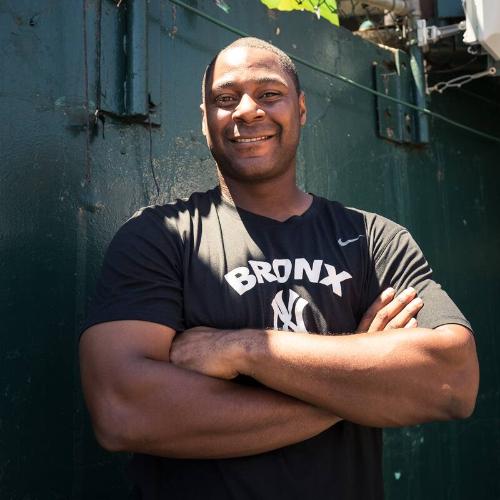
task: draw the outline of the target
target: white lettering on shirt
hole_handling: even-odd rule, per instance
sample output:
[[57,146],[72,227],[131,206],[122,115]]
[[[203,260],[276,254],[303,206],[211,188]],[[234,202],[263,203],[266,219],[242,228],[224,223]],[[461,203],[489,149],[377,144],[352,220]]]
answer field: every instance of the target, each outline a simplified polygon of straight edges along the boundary
[[353,277],[347,272],[343,271],[337,275],[335,267],[328,264],[324,264],[328,274],[328,276],[322,279],[319,283],[326,285],[331,285],[333,292],[338,296],[342,297],[342,291],[340,283]]
[[[286,283],[291,274],[292,266],[292,262],[288,259],[274,259],[272,267],[275,274],[279,283]],[[283,274],[280,275],[280,268],[283,268]]]
[[314,260],[312,267],[309,264],[306,259],[302,258],[297,258],[295,261],[294,275],[294,279],[299,280],[303,279],[303,274],[305,272],[310,282],[317,283],[320,275],[323,262],[322,260]]
[[227,281],[239,295],[243,295],[247,291],[251,289],[255,286],[257,280],[255,276],[248,271],[250,270],[246,267],[239,267],[225,274],[225,278]]
[[[225,279],[234,290],[241,296],[258,284],[263,284],[271,282],[286,283],[292,276],[294,280],[302,280],[307,279],[312,283],[318,283],[326,286],[330,286],[334,294],[342,298],[342,283],[347,280],[352,278],[351,274],[344,270],[338,273],[335,267],[319,259],[313,260],[312,265],[304,258],[296,258],[293,262],[289,259],[275,259],[271,262],[252,260],[247,261],[250,268],[244,266],[238,267],[225,274]],[[279,310],[283,310],[281,304],[284,302],[278,298]],[[324,275],[320,281],[321,274]]]
[[257,279],[258,283],[262,283],[265,281],[272,282],[277,280],[276,276],[271,273],[272,266],[268,262],[262,261],[257,261],[249,260],[248,262],[252,269]]

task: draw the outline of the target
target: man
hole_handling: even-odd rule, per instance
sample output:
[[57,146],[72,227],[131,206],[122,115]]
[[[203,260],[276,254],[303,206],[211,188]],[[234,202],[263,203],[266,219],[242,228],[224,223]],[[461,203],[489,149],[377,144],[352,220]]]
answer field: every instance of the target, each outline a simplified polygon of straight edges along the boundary
[[351,209],[301,191],[295,181],[295,157],[302,125],[306,122],[306,106],[293,63],[285,54],[266,42],[248,38],[240,39],[219,53],[206,70],[203,88],[203,131],[217,166],[220,186],[206,193],[196,193],[188,200],[141,210],[119,230],[108,250],[97,294],[81,340],[81,366],[83,386],[97,438],[106,449],[135,452],[133,473],[143,499],[259,499],[292,498],[373,499],[383,497],[381,466],[381,428],[470,416],[478,388],[478,367],[470,325],[442,289],[431,278],[432,271],[407,230],[377,215]]

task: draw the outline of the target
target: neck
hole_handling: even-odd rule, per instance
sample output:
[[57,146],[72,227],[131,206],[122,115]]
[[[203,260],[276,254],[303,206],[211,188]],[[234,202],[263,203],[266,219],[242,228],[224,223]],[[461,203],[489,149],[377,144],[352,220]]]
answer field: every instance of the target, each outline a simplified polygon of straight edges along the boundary
[[295,215],[302,215],[310,206],[312,202],[312,196],[304,192],[296,186],[295,172],[293,171],[291,175],[254,183],[245,183],[223,176],[218,169],[218,174],[221,191],[222,196],[227,200],[236,206],[250,212],[280,221],[283,221]]

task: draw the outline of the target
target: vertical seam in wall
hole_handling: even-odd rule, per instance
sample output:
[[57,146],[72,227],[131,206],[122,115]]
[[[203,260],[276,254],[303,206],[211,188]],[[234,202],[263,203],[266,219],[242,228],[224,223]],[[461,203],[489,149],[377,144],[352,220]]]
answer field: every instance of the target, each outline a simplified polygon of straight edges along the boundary
[[85,166],[83,184],[79,185],[80,198],[77,208],[76,218],[77,224],[76,236],[75,277],[75,340],[73,356],[74,356],[73,385],[73,469],[71,489],[71,499],[76,500],[81,500],[83,496],[83,482],[84,460],[83,446],[84,432],[84,417],[85,411],[80,386],[79,361],[78,350],[79,338],[76,334],[79,330],[79,324],[85,308],[87,235],[87,212],[84,207],[84,197],[91,181],[90,132],[89,94],[88,47],[87,18],[88,0],[82,0],[82,21],[83,61],[84,105],[86,116],[85,139]]
[[87,184],[91,182],[91,176],[90,145],[90,115],[89,110],[88,73],[88,45],[87,22],[87,12],[88,4],[87,0],[83,0],[83,13],[82,17],[83,25],[83,43],[84,87],[84,104],[86,115],[86,136],[85,159],[85,183]]
[[[102,87],[101,80],[101,66],[102,30],[102,0],[98,0],[97,4],[96,27],[96,113],[101,110],[101,91]],[[96,115],[96,122],[97,120],[97,113]]]

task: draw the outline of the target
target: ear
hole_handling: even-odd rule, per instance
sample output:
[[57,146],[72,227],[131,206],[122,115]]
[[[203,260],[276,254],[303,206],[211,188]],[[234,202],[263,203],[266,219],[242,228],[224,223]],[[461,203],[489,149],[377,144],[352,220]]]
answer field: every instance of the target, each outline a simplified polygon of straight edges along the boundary
[[202,132],[205,137],[207,137],[207,130],[206,117],[205,104],[203,103],[200,104],[200,109],[202,117]]
[[301,126],[304,126],[306,122],[307,114],[307,109],[306,104],[305,95],[303,91],[301,91],[299,97],[299,110],[300,122]]

